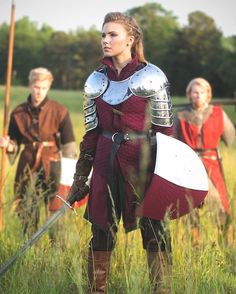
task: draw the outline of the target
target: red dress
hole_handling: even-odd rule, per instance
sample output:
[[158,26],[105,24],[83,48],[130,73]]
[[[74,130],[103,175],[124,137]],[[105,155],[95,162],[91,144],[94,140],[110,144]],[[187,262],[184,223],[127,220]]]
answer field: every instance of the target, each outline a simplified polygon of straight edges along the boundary
[[209,176],[211,180],[218,192],[224,209],[226,213],[229,213],[229,202],[227,196],[227,192],[217,152],[217,150],[223,131],[224,126],[223,121],[223,112],[221,106],[209,106],[202,115],[201,119],[201,125],[197,121],[197,116],[193,119],[193,112],[192,107],[178,113],[178,129],[177,131],[179,139],[187,144],[194,149],[205,150],[202,154],[201,158],[204,164]]
[[[136,228],[137,223],[135,213],[137,198],[137,184],[140,180],[142,140],[128,141],[123,144],[121,144],[114,161],[117,173],[114,179],[116,183],[118,199],[112,200],[109,193],[108,184],[110,172],[109,165],[109,161],[112,145],[112,140],[102,135],[103,130],[113,133],[118,132],[126,133],[127,132],[143,132],[151,128],[155,131],[159,131],[168,135],[172,134],[172,128],[166,127],[160,127],[151,125],[150,118],[147,114],[150,99],[133,96],[118,105],[111,105],[107,103],[99,97],[95,99],[99,124],[97,128],[86,133],[81,144],[83,150],[96,150],[93,168],[93,173],[91,181],[90,192],[85,217],[93,223],[97,224],[100,228],[107,229],[114,223],[114,209],[118,219],[123,218],[123,224],[126,232]],[[115,81],[126,79],[134,73],[140,65],[136,56],[130,63],[123,68],[119,76],[113,66],[111,59],[107,58],[103,59],[102,63],[106,65],[108,78]],[[147,159],[150,161],[149,168],[149,173],[153,168],[153,164],[155,160],[154,156]]]

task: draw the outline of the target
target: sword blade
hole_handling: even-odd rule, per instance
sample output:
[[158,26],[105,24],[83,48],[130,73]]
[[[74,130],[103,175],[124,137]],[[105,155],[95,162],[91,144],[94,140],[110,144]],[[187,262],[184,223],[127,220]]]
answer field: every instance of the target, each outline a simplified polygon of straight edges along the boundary
[[45,223],[41,228],[39,228],[37,232],[33,235],[31,239],[26,242],[15,255],[10,258],[0,269],[0,277],[15,263],[17,259],[23,255],[42,235],[68,210],[75,201],[74,197],[72,196],[71,196],[60,209],[55,212]]

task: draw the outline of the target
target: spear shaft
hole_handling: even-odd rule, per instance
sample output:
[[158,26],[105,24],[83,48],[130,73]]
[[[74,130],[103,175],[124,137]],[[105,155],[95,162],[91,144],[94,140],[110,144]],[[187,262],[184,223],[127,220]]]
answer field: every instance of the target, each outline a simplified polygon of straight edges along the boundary
[[[12,70],[13,56],[14,38],[15,16],[15,6],[13,2],[11,9],[11,20],[9,37],[8,58],[7,70],[6,83],[6,88],[4,104],[4,113],[3,132],[3,136],[7,136],[8,130],[9,117],[10,103],[10,94],[11,80]],[[4,196],[3,194],[4,190],[4,186],[6,171],[6,148],[2,148],[1,168],[0,183],[0,231],[2,231],[4,222],[3,217],[3,210]]]

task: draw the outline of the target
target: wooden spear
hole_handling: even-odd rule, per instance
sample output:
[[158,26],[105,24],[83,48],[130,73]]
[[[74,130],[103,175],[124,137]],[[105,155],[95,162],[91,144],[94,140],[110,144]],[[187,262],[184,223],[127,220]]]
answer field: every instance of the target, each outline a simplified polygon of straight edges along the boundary
[[[7,136],[8,132],[9,117],[10,105],[10,89],[11,85],[12,67],[13,54],[14,36],[15,14],[15,8],[14,1],[12,1],[11,12],[10,28],[9,37],[8,58],[7,70],[6,83],[6,87],[4,105],[4,113],[3,132],[3,136]],[[4,222],[3,214],[4,194],[4,185],[6,174],[6,148],[2,148],[1,172],[0,179],[0,231],[2,231]]]

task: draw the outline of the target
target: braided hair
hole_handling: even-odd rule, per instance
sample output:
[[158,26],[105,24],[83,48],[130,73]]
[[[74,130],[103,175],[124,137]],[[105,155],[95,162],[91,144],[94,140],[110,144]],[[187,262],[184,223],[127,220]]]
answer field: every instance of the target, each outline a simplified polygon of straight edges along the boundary
[[137,54],[138,60],[141,62],[146,62],[144,55],[143,44],[142,37],[142,33],[141,29],[134,18],[130,16],[123,14],[119,12],[111,12],[105,15],[102,27],[107,23],[111,22],[118,23],[124,26],[129,36],[133,36],[134,38],[134,42],[131,49],[132,54]]

